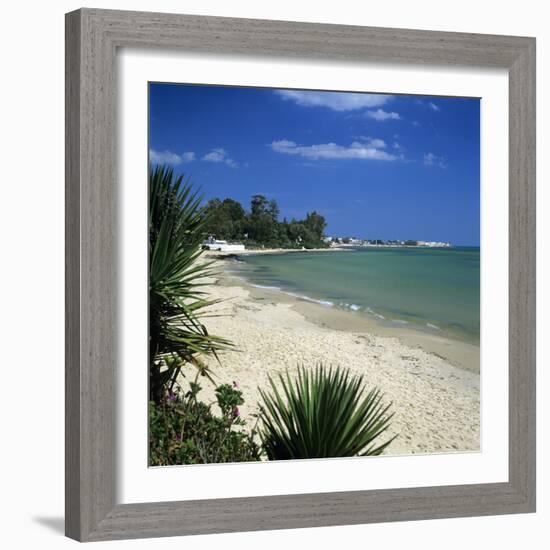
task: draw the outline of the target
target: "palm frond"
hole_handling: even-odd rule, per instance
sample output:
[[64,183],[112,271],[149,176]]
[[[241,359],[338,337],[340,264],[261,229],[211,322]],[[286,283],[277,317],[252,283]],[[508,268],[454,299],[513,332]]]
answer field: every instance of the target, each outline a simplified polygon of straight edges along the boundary
[[171,378],[174,363],[167,364],[165,357],[179,357],[181,361],[195,363],[192,359],[201,354],[217,356],[217,352],[231,346],[230,342],[222,337],[211,335],[201,321],[205,309],[217,303],[215,299],[210,299],[205,291],[210,279],[217,275],[212,263],[201,260],[202,247],[207,219],[201,206],[202,198],[182,176],[175,176],[171,168],[157,166],[149,171],[149,298],[150,322],[150,376],[151,398],[157,400],[167,379]]

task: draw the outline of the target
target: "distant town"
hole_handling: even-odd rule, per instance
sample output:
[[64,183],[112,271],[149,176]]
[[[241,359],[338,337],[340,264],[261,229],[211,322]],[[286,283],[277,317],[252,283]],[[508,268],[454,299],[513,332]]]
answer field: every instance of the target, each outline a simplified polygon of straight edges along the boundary
[[[449,242],[406,240],[385,240],[375,239],[373,240],[348,237],[324,237],[322,240],[324,249],[334,248],[359,247],[416,247],[439,248],[448,248],[453,246]],[[246,250],[265,249],[265,245],[254,244],[250,247],[250,243],[244,244],[239,242],[216,239],[211,235],[202,243],[203,248],[211,251],[234,252],[232,253],[243,252]],[[296,241],[296,246],[291,248],[298,250],[307,248],[302,245],[302,240],[299,236]]]
[[451,247],[451,243],[447,242],[435,241],[407,240],[391,240],[369,239],[363,239],[352,237],[336,237],[328,236],[323,239],[326,244],[330,246],[372,246],[395,247],[411,246],[414,247],[430,247],[434,248]]

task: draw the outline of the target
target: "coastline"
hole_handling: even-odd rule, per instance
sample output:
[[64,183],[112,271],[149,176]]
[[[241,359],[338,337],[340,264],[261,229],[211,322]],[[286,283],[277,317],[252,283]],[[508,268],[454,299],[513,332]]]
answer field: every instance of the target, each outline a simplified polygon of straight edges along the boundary
[[[219,262],[220,276],[207,291],[211,297],[222,301],[212,307],[204,321],[210,333],[226,336],[235,344],[235,350],[220,353],[220,363],[211,358],[206,360],[216,376],[216,383],[238,382],[246,401],[240,412],[250,428],[254,426],[259,395],[258,387],[267,388],[269,375],[295,370],[297,365],[314,366],[319,362],[347,368],[354,374],[364,375],[367,386],[377,385],[384,392],[386,402],[393,402],[394,418],[388,435],[400,434],[385,453],[389,455],[467,451],[480,451],[480,418],[479,373],[465,367],[474,355],[479,357],[479,347],[428,334],[424,335],[402,328],[385,328],[352,312],[331,308],[274,290],[255,287],[228,271],[229,261]],[[203,397],[214,398],[212,384],[203,383]],[[222,253],[207,253],[207,257],[224,257]]]
[[[459,338],[455,335],[444,331],[432,324],[426,322],[426,326],[388,318],[366,307],[367,313],[354,304],[338,304],[327,299],[315,299],[300,291],[294,291],[276,286],[267,286],[250,281],[247,263],[238,260],[240,255],[254,255],[251,253],[222,254],[215,258],[221,261],[216,265],[223,266],[221,284],[232,284],[223,282],[228,278],[235,281],[249,290],[253,297],[270,297],[274,300],[292,304],[293,308],[313,323],[342,331],[354,331],[365,332],[379,336],[394,337],[413,347],[419,347],[428,352],[438,355],[447,360],[453,365],[480,374],[480,352],[479,343]],[[266,249],[264,254],[279,254],[279,249]],[[308,252],[310,251],[292,249],[285,252]],[[350,252],[349,248],[333,249],[327,250],[342,250]],[[315,252],[328,249],[315,249],[310,252]]]
[[261,255],[286,254],[291,253],[301,253],[324,252],[337,252],[350,251],[350,247],[345,248],[337,247],[326,247],[328,248],[301,249],[279,248],[247,249],[240,251],[225,251],[205,250],[202,255],[206,258],[214,258],[218,259],[235,258],[240,256]]

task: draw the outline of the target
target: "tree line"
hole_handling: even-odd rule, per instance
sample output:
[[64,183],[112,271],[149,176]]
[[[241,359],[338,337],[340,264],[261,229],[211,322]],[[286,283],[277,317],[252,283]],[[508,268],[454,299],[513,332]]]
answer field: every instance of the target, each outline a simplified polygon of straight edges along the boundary
[[207,216],[205,227],[209,236],[229,241],[240,241],[249,247],[260,246],[278,248],[321,248],[329,246],[323,240],[326,222],[324,217],[315,211],[306,214],[306,218],[301,220],[292,219],[279,221],[280,210],[276,200],[259,195],[252,195],[249,212],[236,200],[229,198],[222,200],[218,198],[211,199],[205,206],[205,212]]

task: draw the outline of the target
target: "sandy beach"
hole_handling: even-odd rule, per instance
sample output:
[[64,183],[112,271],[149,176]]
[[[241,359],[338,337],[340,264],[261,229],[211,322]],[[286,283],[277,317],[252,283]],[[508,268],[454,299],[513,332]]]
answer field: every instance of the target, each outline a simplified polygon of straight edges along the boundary
[[[268,375],[295,369],[298,365],[313,366],[320,363],[349,368],[352,373],[364,375],[366,386],[377,386],[384,392],[386,401],[393,403],[394,416],[389,435],[400,434],[384,453],[389,455],[467,451],[480,451],[479,346],[412,331],[389,329],[374,324],[360,315],[310,302],[275,291],[256,288],[229,272],[232,260],[217,261],[221,273],[214,285],[208,287],[207,294],[222,301],[209,309],[209,316],[203,320],[210,333],[226,337],[234,343],[236,349],[220,353],[221,366],[215,359],[207,359],[218,384],[237,382],[246,401],[241,408],[241,414],[251,427],[256,421],[252,415],[256,412],[259,396],[258,387],[267,388]],[[213,386],[205,380],[201,394],[204,400],[214,399]],[[219,254],[209,253],[211,259]]]

